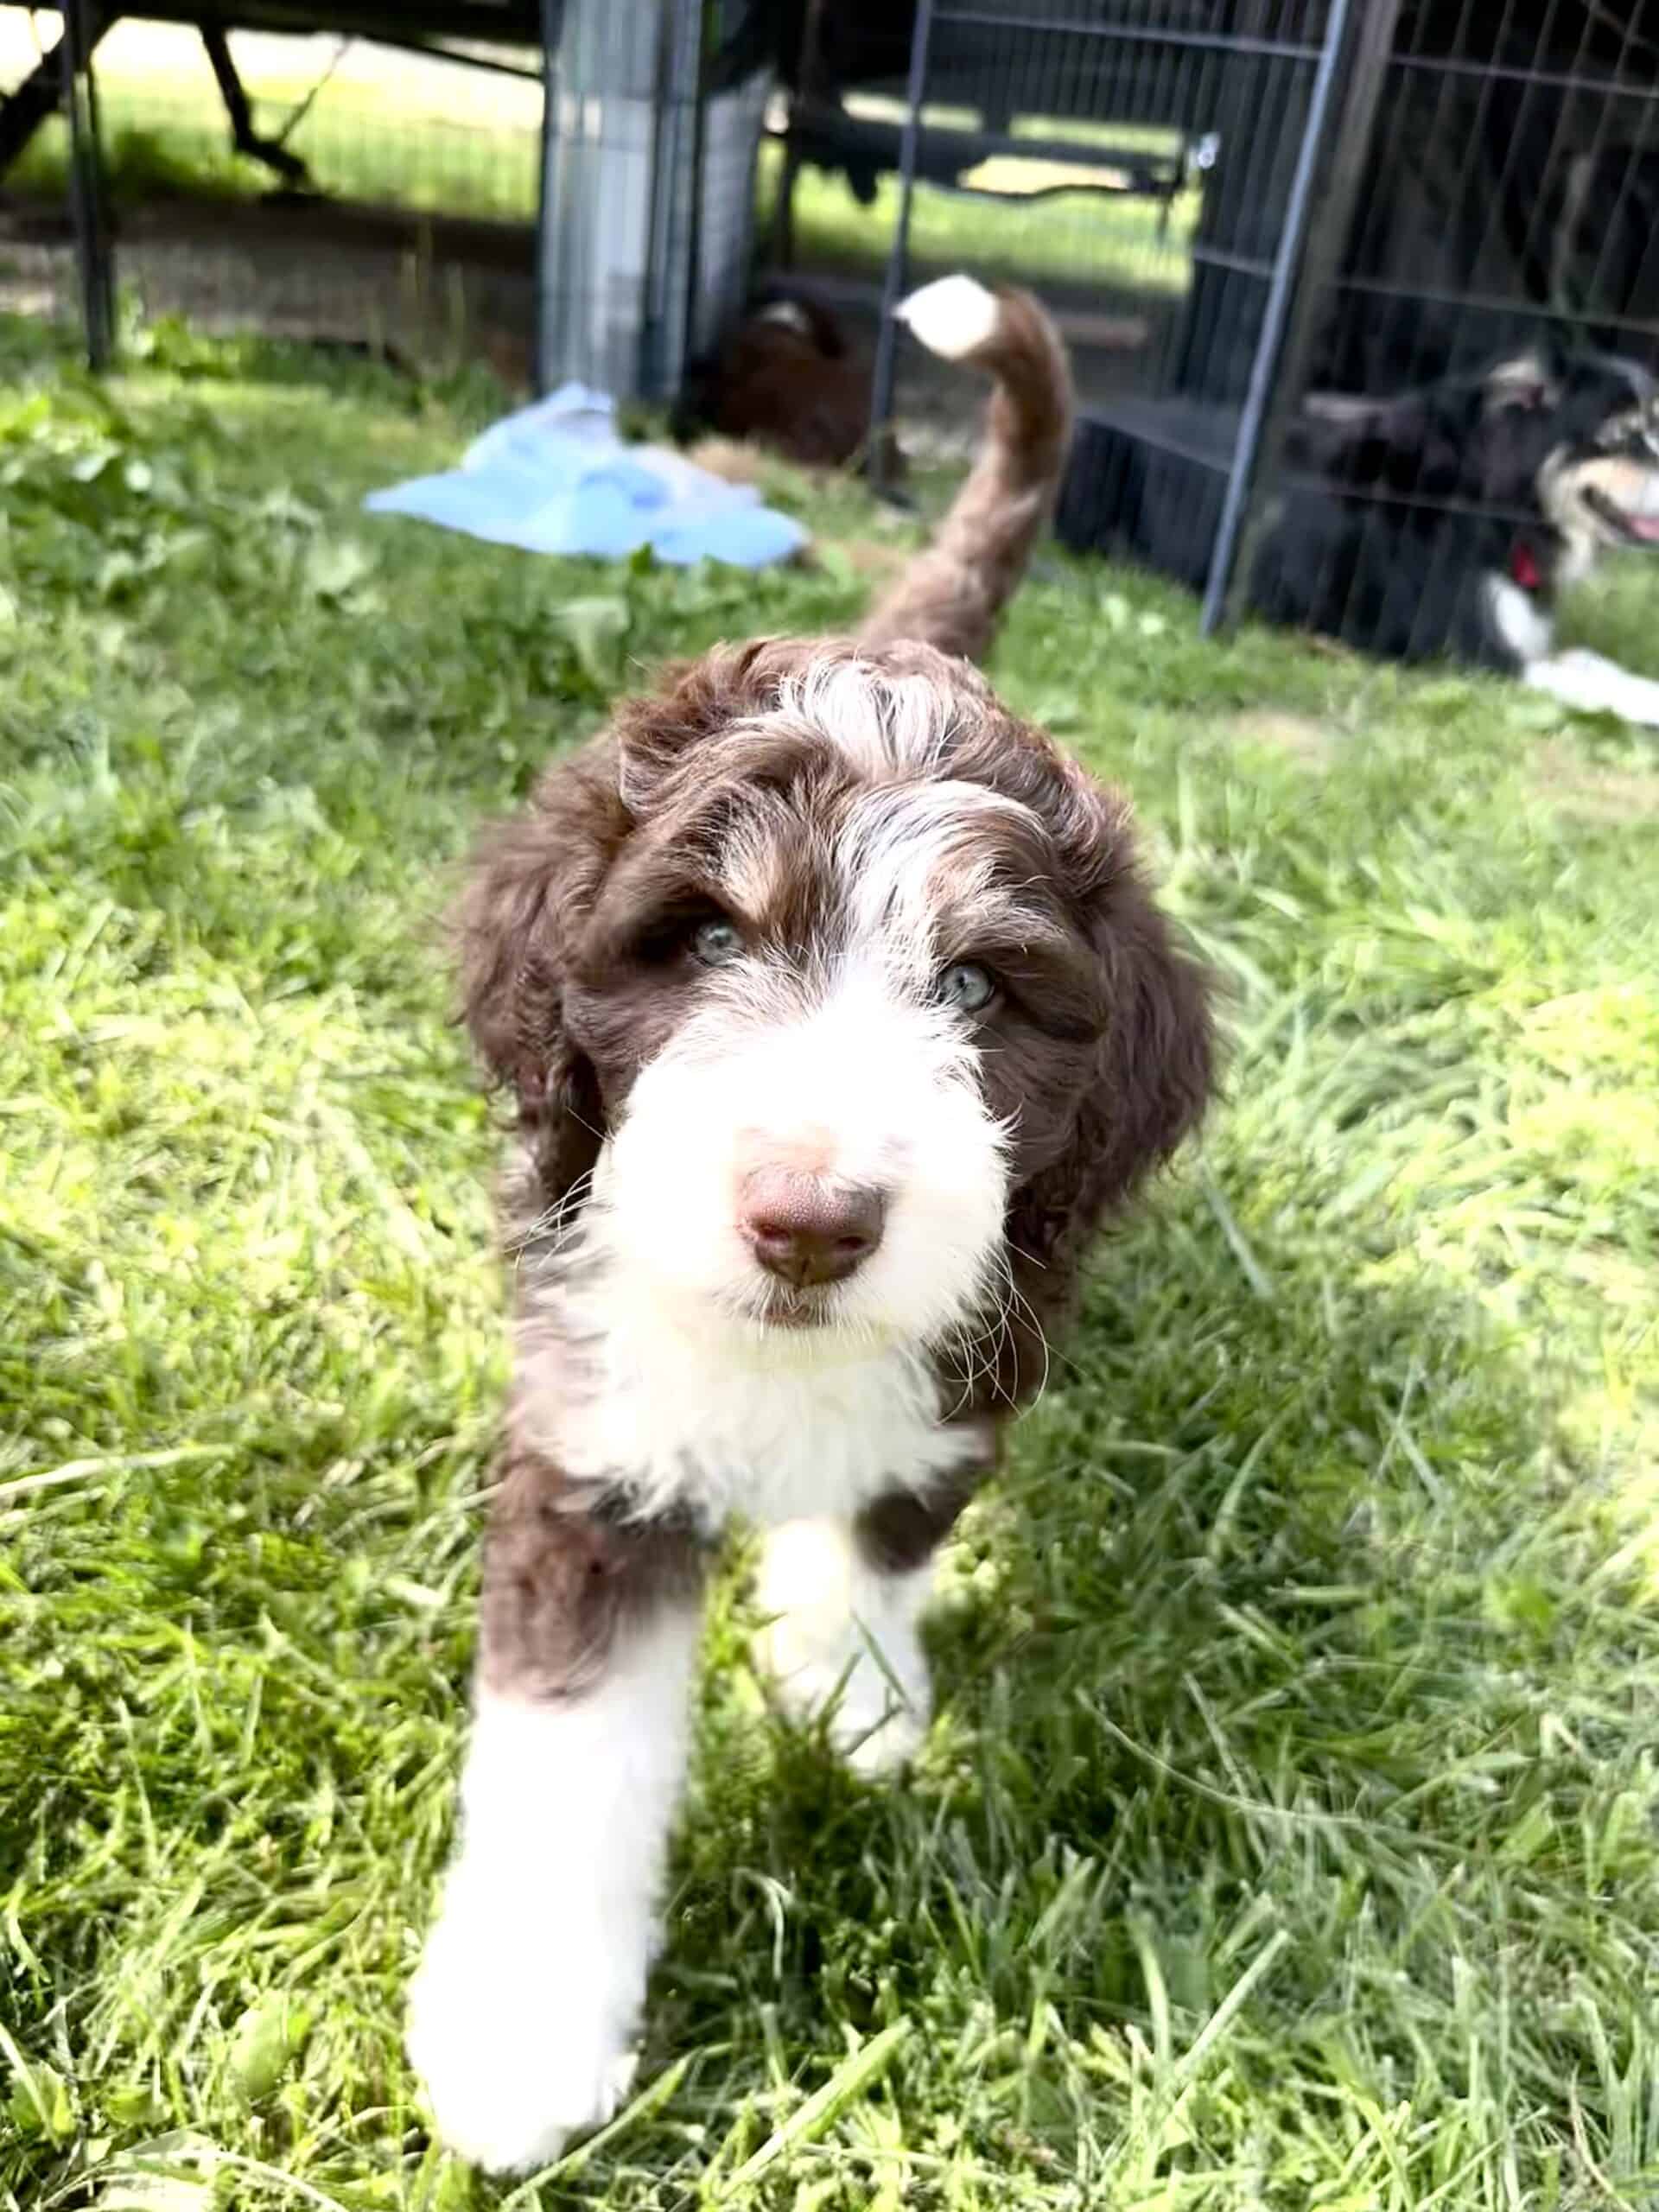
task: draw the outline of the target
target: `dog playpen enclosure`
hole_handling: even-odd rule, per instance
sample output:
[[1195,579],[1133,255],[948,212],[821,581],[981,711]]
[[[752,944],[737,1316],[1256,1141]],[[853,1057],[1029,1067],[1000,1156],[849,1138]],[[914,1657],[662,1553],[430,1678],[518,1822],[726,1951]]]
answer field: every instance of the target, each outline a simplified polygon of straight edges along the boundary
[[98,0],[66,0],[54,10],[0,6],[0,306],[64,307],[74,294],[94,364],[110,357],[118,284],[148,308],[402,357],[482,353],[517,384],[582,378],[626,397],[664,398],[676,389],[687,353],[741,303],[748,273],[754,161],[770,76],[754,0],[350,0],[338,8],[304,0],[146,0],[140,15]]
[[[1235,605],[1251,537],[1286,480],[1286,435],[1299,410],[1395,393],[1538,344],[1593,344],[1653,363],[1659,334],[1659,0],[356,0],[334,10],[291,0],[145,0],[193,48],[240,168],[214,234],[222,269],[267,267],[280,250],[315,281],[324,236],[344,258],[343,309],[298,293],[276,327],[392,347],[446,326],[481,330],[529,381],[579,376],[622,394],[662,398],[741,300],[758,253],[794,254],[793,194],[806,172],[843,178],[877,228],[880,288],[889,308],[907,279],[963,260],[1036,283],[1059,316],[1079,365],[1080,429],[1057,519],[1069,543],[1122,552],[1201,588],[1209,625]],[[169,222],[203,264],[200,209],[169,214],[154,175],[132,184],[143,132],[99,98],[100,62],[127,28],[105,0],[63,0],[60,40],[0,51],[0,305],[18,294],[17,266],[48,301],[72,266],[93,358],[111,344],[115,276],[169,305]],[[353,53],[395,54],[430,77],[450,166],[429,191],[387,194],[378,155],[330,142],[323,127]],[[875,416],[893,404],[896,338],[889,315],[876,322]],[[489,85],[467,174],[456,159],[462,83]],[[60,149],[42,194],[15,188],[48,121]],[[308,60],[250,85],[248,60],[309,38]],[[753,232],[755,156],[772,138],[772,219]]]
[[[915,0],[897,160],[901,186],[887,290],[893,298],[905,283],[915,186],[948,175],[971,191],[996,157],[1043,156],[1049,192],[1084,195],[1160,201],[1159,220],[1142,226],[1136,264],[1081,292],[1075,267],[1052,287],[1062,303],[1160,300],[1134,352],[1081,377],[1079,429],[1058,520],[1073,546],[1120,551],[1202,589],[1206,627],[1236,604],[1249,543],[1287,482],[1286,435],[1299,415],[1392,396],[1526,349],[1610,348],[1653,367],[1659,350],[1659,5],[1653,0]],[[891,387],[891,338],[877,369],[878,413]],[[1394,493],[1433,507],[1429,489]]]

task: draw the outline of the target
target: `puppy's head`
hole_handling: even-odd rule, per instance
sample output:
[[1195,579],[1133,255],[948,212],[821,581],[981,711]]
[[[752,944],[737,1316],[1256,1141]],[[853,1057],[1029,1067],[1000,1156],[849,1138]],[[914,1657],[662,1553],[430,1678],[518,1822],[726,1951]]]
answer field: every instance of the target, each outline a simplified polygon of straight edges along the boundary
[[1659,397],[1651,377],[1639,365],[1612,356],[1585,352],[1557,353],[1546,349],[1522,355],[1489,370],[1483,381],[1482,437],[1489,494],[1507,503],[1532,494],[1552,526],[1587,553],[1598,549],[1659,545]]
[[1659,543],[1659,402],[1652,379],[1640,365],[1609,355],[1541,346],[1498,361],[1478,372],[1447,378],[1418,391],[1381,401],[1326,394],[1309,399],[1294,427],[1288,450],[1294,465],[1361,488],[1380,486],[1414,499],[1464,501],[1535,513],[1587,555],[1604,546]]
[[1135,871],[1126,806],[999,705],[976,671],[926,647],[771,643],[717,652],[621,712],[609,736],[547,775],[532,804],[485,855],[461,910],[467,1016],[487,1064],[513,1088],[537,1165],[537,1203],[574,1209],[633,1287],[690,1326],[782,1341],[937,1344],[994,1305],[1011,1258],[1066,1275],[1083,1234],[1175,1145],[1201,1109],[1210,1083],[1210,1033],[1198,975],[1175,950]]
[[1546,512],[1562,532],[1605,548],[1659,546],[1659,395],[1649,375],[1636,365],[1609,357],[1592,356],[1575,362],[1562,394],[1560,441],[1540,469],[1539,495]]

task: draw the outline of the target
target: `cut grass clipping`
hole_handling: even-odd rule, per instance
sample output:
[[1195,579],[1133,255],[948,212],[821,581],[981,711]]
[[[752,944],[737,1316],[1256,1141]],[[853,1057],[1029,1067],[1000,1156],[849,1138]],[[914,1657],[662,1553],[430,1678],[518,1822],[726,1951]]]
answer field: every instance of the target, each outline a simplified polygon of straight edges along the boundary
[[[860,605],[861,549],[906,535],[854,493],[772,482],[822,533],[816,569],[759,577],[557,565],[358,515],[363,488],[446,459],[500,401],[160,331],[137,334],[148,365],[98,392],[37,341],[9,334],[0,422],[0,2204],[10,2212],[357,2212],[500,2207],[895,2212],[1650,2207],[1659,2197],[1658,1361],[1659,835],[1651,741],[1581,721],[1495,681],[1395,672],[1256,633],[1201,645],[1189,604],[1146,581],[1046,554],[995,658],[1007,695],[1135,793],[1169,898],[1228,980],[1236,1043],[1228,1100],[1202,1146],[1101,1252],[1082,1325],[946,1560],[933,1640],[942,1712],[912,1788],[867,1789],[769,1719],[749,1669],[741,1559],[716,1594],[691,1780],[634,2101],[544,2177],[487,2183],[429,2143],[399,2044],[401,2005],[452,1821],[480,1507],[502,1384],[502,1281],[490,1249],[491,1120],[454,1030],[434,922],[470,835],[649,664],[726,635],[844,625]],[[1617,571],[1580,614],[1585,635],[1654,673],[1651,571]]]

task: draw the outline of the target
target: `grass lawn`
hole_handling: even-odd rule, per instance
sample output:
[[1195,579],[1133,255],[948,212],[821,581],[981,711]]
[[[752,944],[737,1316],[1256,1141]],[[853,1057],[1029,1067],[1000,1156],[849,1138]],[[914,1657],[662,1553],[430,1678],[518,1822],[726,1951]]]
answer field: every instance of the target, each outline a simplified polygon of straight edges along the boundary
[[[519,79],[432,62],[359,41],[283,39],[238,33],[232,47],[260,130],[277,136],[306,162],[317,190],[332,197],[465,216],[534,220],[541,159],[539,86]],[[99,45],[98,81],[107,184],[118,210],[162,196],[238,200],[269,194],[276,181],[270,168],[232,149],[225,106],[199,38],[187,28],[130,21],[118,24]],[[7,177],[7,189],[56,200],[67,189],[67,126],[56,118],[42,127]],[[0,14],[0,87],[16,81],[34,60],[34,42],[16,10]]]
[[[495,400],[162,334],[105,397],[22,335],[0,361],[0,2195],[5,2212],[461,2212],[465,2206],[757,2212],[1497,2212],[1659,2202],[1659,769],[1652,745],[1484,679],[1401,674],[1257,633],[1203,646],[1188,602],[1144,580],[1046,556],[995,657],[1002,687],[1137,796],[1171,899],[1230,981],[1231,1095],[1201,1148],[1102,1252],[1082,1327],[949,1558],[934,1642],[943,1711],[913,1788],[863,1788],[770,1722],[747,1662],[741,1559],[721,1586],[639,2097],[602,2139],[514,2191],[481,2182],[427,2144],[399,2049],[400,2008],[452,1817],[480,1508],[503,1375],[501,1281],[490,1251],[491,1121],[454,1029],[433,918],[471,831],[658,657],[738,632],[844,624],[904,530],[846,491],[810,494],[823,565],[757,579],[564,568],[355,512],[362,489],[452,453]],[[1651,575],[1630,571],[1583,612],[1585,635],[1659,674]]]
[[[968,263],[984,272],[1027,283],[1046,276],[1128,296],[1178,299],[1187,288],[1189,268],[1186,249],[1200,209],[1198,193],[1185,190],[1173,205],[1166,230],[1158,202],[1147,199],[1063,189],[1069,174],[1055,163],[1037,165],[1006,156],[984,165],[979,177],[987,188],[1007,196],[991,198],[920,184],[913,194],[909,252],[918,271],[955,270]],[[885,175],[870,207],[860,207],[843,179],[807,167],[798,174],[792,206],[798,262],[808,270],[823,263],[878,273],[886,264],[901,202],[898,178]],[[761,147],[758,179],[760,222],[769,221],[782,171],[782,149],[770,141]],[[1126,130],[1114,135],[1118,143],[1162,136]],[[1054,197],[1032,197],[1039,186],[1056,193]]]
[[[356,66],[328,77],[329,44],[242,38],[236,44],[259,129],[278,132],[303,108],[287,143],[307,162],[316,189],[331,198],[443,214],[534,221],[541,157],[538,92],[524,83],[428,65],[359,44],[346,48]],[[1103,167],[1086,170],[1005,156],[983,165],[975,181],[1001,196],[987,198],[921,185],[912,204],[911,251],[918,269],[955,269],[967,260],[989,273],[1071,280],[1127,296],[1179,299],[1188,282],[1187,245],[1199,211],[1197,192],[1182,192],[1167,214],[1153,200],[1072,188],[1110,174],[1112,151],[1173,151],[1173,133],[1129,125],[1110,129],[1040,119],[1020,124],[1021,135],[1102,143]],[[112,33],[100,56],[99,79],[107,185],[118,211],[162,200],[238,200],[269,194],[273,173],[232,149],[223,105],[200,46],[182,29],[129,24]],[[843,180],[807,168],[795,187],[796,238],[800,261],[878,276],[885,265],[900,197],[896,177],[885,177],[871,207],[860,207]],[[41,128],[8,178],[11,188],[43,200],[60,201],[68,187],[67,126],[55,118]],[[761,149],[758,186],[762,224],[769,219],[782,164],[781,149],[769,141]],[[10,48],[0,44],[0,83],[22,73],[33,52],[13,25]],[[865,102],[862,108],[898,119],[898,105]],[[970,122],[958,111],[937,111],[941,121]]]
[[[341,116],[332,110],[321,124],[295,135],[292,149],[305,158],[314,187],[330,198],[444,214],[532,222],[535,217],[539,147],[536,133],[508,131],[492,140],[467,124],[448,129],[435,123],[402,132],[395,121],[366,105]],[[251,200],[271,192],[273,173],[231,148],[223,116],[208,104],[177,97],[160,108],[150,93],[116,83],[101,94],[106,184],[117,211],[160,200]],[[56,118],[42,127],[11,175],[17,192],[60,200],[68,189],[69,151],[67,128]]]

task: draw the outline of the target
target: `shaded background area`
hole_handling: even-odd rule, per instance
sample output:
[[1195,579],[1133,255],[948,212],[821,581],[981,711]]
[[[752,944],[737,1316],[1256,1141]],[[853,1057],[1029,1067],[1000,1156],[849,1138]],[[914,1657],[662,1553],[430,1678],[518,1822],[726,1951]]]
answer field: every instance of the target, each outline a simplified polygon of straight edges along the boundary
[[[232,33],[228,42],[259,133],[302,168],[292,176],[234,147],[226,105],[201,36],[188,24],[125,20],[105,34],[96,54],[97,89],[114,282],[149,315],[185,315],[205,328],[346,341],[427,362],[482,358],[513,383],[528,384],[532,361],[543,99],[540,57],[535,47],[490,50],[481,67],[343,34]],[[0,306],[73,312],[78,300],[68,122],[55,113],[30,137],[0,183]],[[22,86],[57,35],[54,18],[0,9],[0,87]]]
[[[1653,358],[1659,322],[1658,4],[1653,0],[1055,0],[878,8],[867,0],[670,0],[621,11],[591,0],[445,0],[416,10],[313,11],[269,0],[235,16],[181,5],[177,22],[118,20],[75,0],[92,59],[81,132],[103,179],[103,219],[74,189],[73,116],[46,65],[59,16],[0,7],[0,304],[61,314],[97,283],[73,272],[77,231],[112,288],[156,312],[388,353],[421,366],[482,359],[515,389],[582,375],[626,396],[668,401],[760,278],[784,274],[836,310],[871,362],[899,284],[963,265],[1034,284],[1058,314],[1077,362],[1084,416],[1061,520],[1065,536],[1210,585],[1214,614],[1251,515],[1271,490],[1286,423],[1310,392],[1391,394],[1545,337]],[[897,363],[896,409],[925,449],[960,442],[957,381],[907,354]]]

